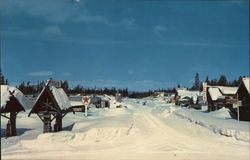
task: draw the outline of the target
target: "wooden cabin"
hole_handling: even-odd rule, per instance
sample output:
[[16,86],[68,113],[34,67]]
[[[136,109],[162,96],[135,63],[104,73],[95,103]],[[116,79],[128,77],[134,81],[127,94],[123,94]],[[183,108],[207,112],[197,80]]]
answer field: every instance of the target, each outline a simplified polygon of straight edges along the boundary
[[238,112],[240,113],[236,115],[240,116],[238,118],[239,120],[243,120],[250,121],[250,78],[243,78],[241,83],[237,91],[237,95],[239,102],[238,107],[239,105],[239,109],[240,110],[236,109],[236,112],[240,111]]
[[[71,106],[71,105],[67,96],[63,89],[56,83],[52,80],[48,80],[47,84],[46,84],[36,100],[36,101],[33,106],[31,112],[30,110],[29,116],[34,113],[38,115],[38,116],[42,121],[44,125],[44,127],[43,131],[46,132],[50,132],[52,131],[51,122],[55,119],[54,131],[56,132],[62,130],[62,119],[68,112],[72,111]],[[56,84],[58,85],[53,85]]]
[[207,91],[207,95],[208,109],[209,113],[210,111],[214,111],[219,109],[223,107],[225,107],[231,109],[233,108],[233,104],[237,101],[237,97],[236,93],[237,91],[237,87],[233,87],[217,86],[208,86]]
[[198,91],[190,91],[186,89],[181,89],[183,88],[179,89],[179,87],[177,90],[177,94],[175,100],[176,98],[176,104],[181,106],[188,107],[192,107],[197,104],[198,104],[198,97],[200,96],[200,92]]
[[13,87],[6,85],[1,85],[1,116],[6,118],[10,120],[9,121],[6,127],[6,136],[15,136],[17,135],[16,126],[16,117],[19,112],[24,111],[26,110],[24,109],[29,107],[29,105],[27,100],[21,91],[14,87]]

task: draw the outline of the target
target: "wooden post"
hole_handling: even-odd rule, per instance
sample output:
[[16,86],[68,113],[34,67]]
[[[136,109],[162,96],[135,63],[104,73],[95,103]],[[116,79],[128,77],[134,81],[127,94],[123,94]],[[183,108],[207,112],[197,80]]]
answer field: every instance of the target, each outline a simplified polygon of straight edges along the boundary
[[54,132],[61,131],[62,131],[62,116],[58,115],[56,117],[56,121],[54,127]]
[[85,106],[85,117],[87,117],[87,110],[88,106],[86,104]]
[[[237,117],[239,122],[240,120],[240,108],[238,107],[240,107],[238,103],[237,105]],[[239,96],[237,92],[237,99],[239,102]]]
[[240,121],[240,108],[239,110],[240,106],[237,106],[237,113],[238,121]]
[[17,132],[16,134],[16,112],[10,112],[10,117],[11,131],[11,136],[16,136]]
[[43,115],[44,119],[44,127],[43,131],[44,133],[51,132],[51,115],[49,114],[45,114]]

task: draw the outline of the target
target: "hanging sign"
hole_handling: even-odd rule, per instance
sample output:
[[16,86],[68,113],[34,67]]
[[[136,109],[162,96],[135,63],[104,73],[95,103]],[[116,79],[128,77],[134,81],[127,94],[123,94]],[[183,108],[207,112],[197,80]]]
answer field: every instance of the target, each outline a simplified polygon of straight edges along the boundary
[[48,81],[49,85],[49,86],[53,86],[57,88],[60,88],[61,86],[61,81],[52,80],[48,80],[49,82]]
[[87,112],[88,107],[91,101],[90,97],[86,96],[83,96],[82,99],[82,103],[84,104],[85,108],[85,115],[87,118],[88,113]]

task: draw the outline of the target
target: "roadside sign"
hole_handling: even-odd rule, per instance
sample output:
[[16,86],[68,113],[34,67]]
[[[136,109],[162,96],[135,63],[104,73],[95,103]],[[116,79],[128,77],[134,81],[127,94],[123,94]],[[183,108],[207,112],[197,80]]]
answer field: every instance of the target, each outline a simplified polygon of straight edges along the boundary
[[52,79],[47,81],[50,81],[48,82],[49,84],[47,85],[52,86],[53,86],[57,88],[60,88],[61,86],[61,82],[60,81],[52,80]]
[[85,115],[87,118],[87,109],[89,105],[91,100],[90,97],[87,96],[83,96],[82,99],[82,103],[84,104],[85,108]]
[[238,101],[238,106],[242,106],[242,101]]
[[83,96],[82,99],[82,103],[85,105],[89,105],[90,103],[90,98],[87,96]]

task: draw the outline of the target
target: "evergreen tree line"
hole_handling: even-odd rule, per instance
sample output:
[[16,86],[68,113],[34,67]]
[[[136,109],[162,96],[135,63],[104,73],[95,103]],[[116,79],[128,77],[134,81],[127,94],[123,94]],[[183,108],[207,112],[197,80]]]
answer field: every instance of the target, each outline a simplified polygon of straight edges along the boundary
[[245,76],[241,77],[243,76],[239,76],[238,79],[236,79],[232,81],[228,81],[225,75],[221,75],[219,79],[217,80],[218,79],[209,80],[207,75],[205,82],[207,82],[209,86],[210,85],[214,85],[223,86],[238,87],[240,84],[242,80],[242,78],[246,77]]
[[[208,85],[215,86],[222,86],[237,87],[239,86],[242,80],[243,77],[244,79],[244,76],[239,76],[238,79],[236,79],[232,81],[228,81],[225,75],[221,75],[218,80],[216,79],[209,80],[208,76],[207,75],[205,81]],[[194,84],[193,85],[189,90],[197,90],[202,91],[202,83],[199,78],[199,73],[196,73],[194,80]]]
[[[128,97],[128,89],[119,89],[113,88],[109,89],[107,88],[101,89],[97,89],[89,88],[85,89],[83,86],[79,85],[73,88],[69,88],[69,84],[67,80],[63,81],[61,81],[61,86],[67,94],[81,94],[85,95],[90,94],[104,94],[116,96],[114,95],[118,92],[122,94],[122,96]],[[22,82],[17,88],[25,94],[27,95],[30,94],[37,94],[41,92],[43,87],[44,87],[45,83],[46,82],[37,82],[37,84],[33,85],[32,86],[30,81],[26,82]]]
[[0,85],[9,85],[8,79],[6,79],[2,73],[1,68],[0,69]]
[[17,87],[22,93],[26,95],[33,94],[37,94],[42,91],[43,85],[44,87],[44,82],[40,82],[38,81],[36,85],[31,85],[31,82],[30,81],[26,82],[22,81],[24,82],[20,82],[22,83],[18,86]]
[[118,92],[123,95],[121,96],[127,97],[128,95],[128,91],[127,87],[126,89],[117,89],[113,87],[111,89],[107,88],[100,89],[90,88],[84,88],[83,86],[79,85],[77,85],[77,86],[73,88],[68,90],[69,91],[65,93],[72,94],[82,94],[86,95],[91,94],[99,94],[104,95],[102,94],[111,95],[115,96],[117,92]]
[[152,95],[153,95],[154,92],[149,90],[150,91],[142,92],[132,92],[131,95],[130,93],[128,97],[131,98],[141,98],[148,97]]
[[[144,92],[132,92],[129,94],[127,88],[123,89],[117,89],[113,87],[111,89],[107,88],[100,89],[90,88],[84,88],[83,86],[79,85],[78,85],[73,88],[69,88],[69,84],[67,80],[63,80],[65,81],[61,81],[61,86],[67,94],[81,94],[85,95],[90,94],[104,94],[116,96],[114,95],[118,92],[122,94],[122,96],[127,97],[127,96],[131,98],[140,98],[147,97],[153,95],[154,91],[155,92],[177,93],[175,88],[161,89],[155,90],[151,90]],[[226,86],[235,87],[239,86],[241,82],[244,77],[240,76],[236,79],[232,81],[228,81],[225,75],[220,75],[219,79],[215,79],[209,80],[208,76],[206,76],[205,83],[206,81],[208,85],[215,86]],[[25,94],[36,94],[40,93],[45,84],[46,83],[42,81],[42,82],[38,81],[35,85],[30,82],[31,81],[25,82],[23,81],[20,85],[16,87]],[[192,87],[188,90],[193,90],[202,91],[202,81],[200,81],[199,77],[199,73],[196,73],[194,79],[194,83]],[[0,70],[0,84],[3,85],[9,85],[8,79],[6,79],[3,74],[2,76],[1,67]],[[181,87],[178,83],[177,88]]]
[[141,92],[133,92],[128,95],[129,98],[142,98],[151,96],[155,93],[153,92],[158,92],[173,93],[177,93],[176,88],[171,88],[173,89],[169,88],[166,88],[168,89],[160,89],[152,91],[152,90]]

